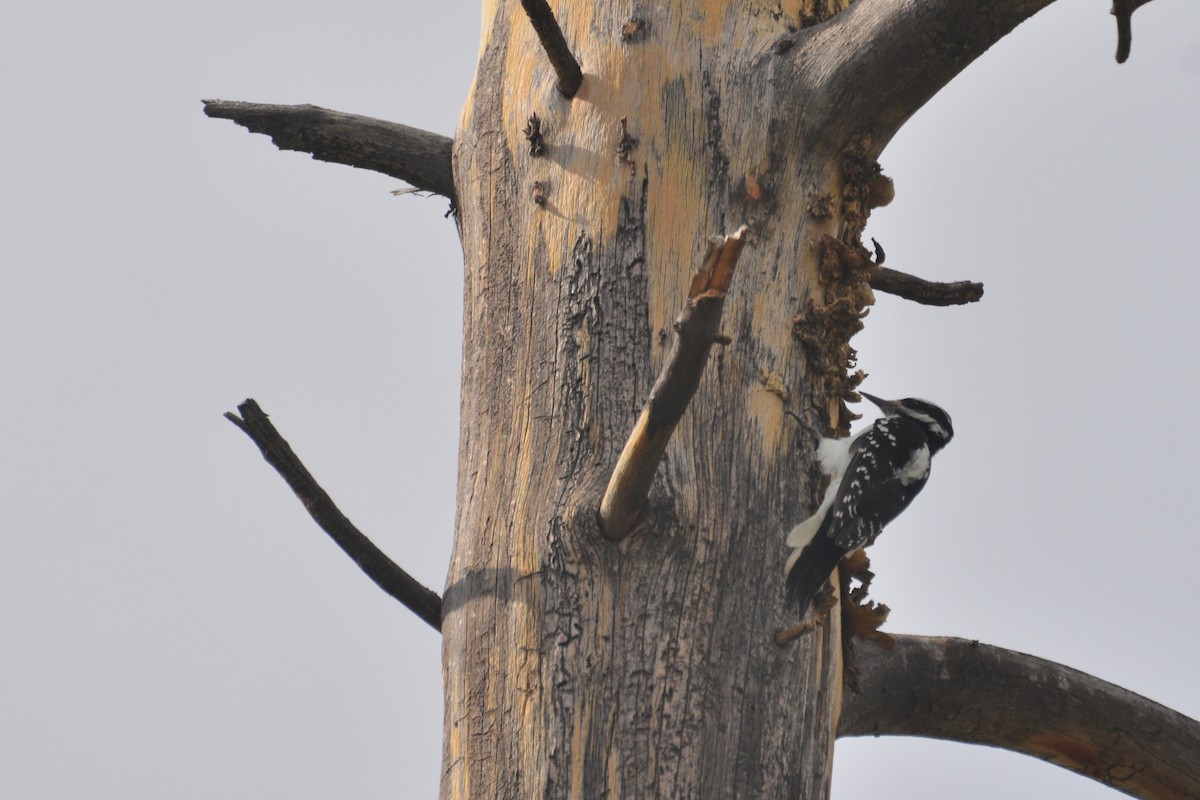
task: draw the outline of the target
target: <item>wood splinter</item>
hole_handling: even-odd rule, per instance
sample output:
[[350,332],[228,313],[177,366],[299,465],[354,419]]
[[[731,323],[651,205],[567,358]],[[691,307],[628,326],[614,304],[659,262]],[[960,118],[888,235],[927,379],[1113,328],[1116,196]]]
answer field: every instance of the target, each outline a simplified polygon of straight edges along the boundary
[[685,306],[675,323],[675,341],[647,402],[617,462],[600,505],[599,516],[602,532],[607,539],[618,542],[627,537],[640,517],[656,470],[672,434],[698,387],[713,344],[729,341],[719,333],[724,300],[744,244],[747,228],[743,225],[733,235],[711,237],[700,269],[692,279]]
[[437,631],[441,630],[442,600],[436,593],[421,584],[390,559],[344,515],[307,469],[270,421],[268,416],[253,399],[248,399],[237,407],[242,416],[229,412],[223,415],[246,434],[260,449],[265,460],[282,476],[316,522],[334,541],[380,588],[399,601]]
[[546,0],[520,0],[558,78],[557,89],[567,99],[573,98],[581,86],[583,75],[579,63],[571,52],[560,27]]

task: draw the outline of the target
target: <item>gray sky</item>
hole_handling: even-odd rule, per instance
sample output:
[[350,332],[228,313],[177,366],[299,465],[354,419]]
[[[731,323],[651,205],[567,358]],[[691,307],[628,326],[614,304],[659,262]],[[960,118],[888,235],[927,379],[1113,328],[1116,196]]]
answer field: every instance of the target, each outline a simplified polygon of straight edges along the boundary
[[[0,422],[0,499],[6,511],[0,566],[0,796],[7,798],[434,797],[440,772],[440,639],[375,587],[323,535],[249,441],[220,415],[255,396],[346,513],[407,569],[440,591],[452,541],[462,260],[444,200],[391,196],[396,180],[275,151],[267,139],[201,115],[200,98],[319,104],[452,134],[478,54],[478,4],[218,2],[21,5],[0,26],[0,95],[8,112],[0,133],[0,339],[8,389]],[[899,193],[867,229],[887,247],[889,265],[933,278],[984,280],[987,297],[970,308],[928,310],[883,295],[855,343],[874,394],[928,396],[951,410],[958,435],[922,498],[877,544],[875,596],[893,607],[891,631],[966,636],[1065,662],[1200,718],[1194,619],[1200,431],[1190,417],[1198,384],[1195,237],[1200,179],[1200,4],[1160,0],[1136,12],[1132,61],[1118,69],[1107,3],[1061,0],[975,63],[911,122],[882,157]],[[838,800],[881,797],[1114,799],[1117,793],[1031,758],[961,745],[892,739],[839,742],[833,786]]]

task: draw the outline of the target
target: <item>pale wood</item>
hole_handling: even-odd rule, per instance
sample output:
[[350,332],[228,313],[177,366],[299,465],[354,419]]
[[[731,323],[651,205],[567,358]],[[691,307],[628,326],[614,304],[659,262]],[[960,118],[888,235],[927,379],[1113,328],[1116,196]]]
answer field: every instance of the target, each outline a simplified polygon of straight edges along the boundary
[[1039,658],[969,640],[896,635],[896,648],[890,652],[868,645],[858,646],[859,694],[845,694],[838,736],[908,735],[938,738],[1001,747],[1049,761],[1144,800],[1188,800],[1200,797],[1200,723],[1137,694],[1071,668]]

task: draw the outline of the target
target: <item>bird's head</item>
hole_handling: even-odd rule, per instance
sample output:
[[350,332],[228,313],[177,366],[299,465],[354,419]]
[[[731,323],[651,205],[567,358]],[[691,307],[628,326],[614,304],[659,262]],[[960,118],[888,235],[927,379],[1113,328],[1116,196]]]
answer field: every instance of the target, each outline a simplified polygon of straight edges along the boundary
[[907,398],[900,400],[888,401],[860,391],[861,395],[880,408],[886,416],[904,416],[920,424],[925,431],[931,454],[935,453],[947,444],[953,437],[953,429],[950,415],[940,407],[928,401],[916,398]]

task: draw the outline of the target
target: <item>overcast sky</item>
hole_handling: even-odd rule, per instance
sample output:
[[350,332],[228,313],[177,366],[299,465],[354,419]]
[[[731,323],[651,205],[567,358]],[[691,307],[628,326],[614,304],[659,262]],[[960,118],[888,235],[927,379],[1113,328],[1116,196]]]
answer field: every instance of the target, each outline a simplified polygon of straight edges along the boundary
[[[445,200],[391,196],[399,181],[276,151],[266,138],[202,115],[200,98],[317,104],[452,134],[473,74],[479,33],[477,2],[19,3],[0,26],[0,225],[0,335],[6,386],[0,423],[0,796],[7,798],[434,798],[440,773],[440,637],[372,585],[314,525],[254,446],[220,415],[250,395],[257,399],[346,513],[401,564],[440,592],[451,547],[459,390],[461,255]],[[891,631],[965,636],[1059,660],[1200,718],[1200,650],[1194,637],[1200,431],[1192,411],[1200,384],[1195,253],[1200,169],[1200,3],[1160,0],[1136,12],[1131,62],[1114,64],[1115,26],[1101,0],[1061,0],[985,55],[915,117],[881,158],[899,193],[867,229],[886,246],[889,265],[932,278],[983,280],[984,302],[961,309],[924,309],[883,295],[855,342],[873,394],[930,397],[952,412],[957,434],[923,496],[875,547],[876,597],[892,606]],[[1114,799],[1114,791],[1027,757],[955,744],[882,738],[839,742],[833,783],[836,800],[880,797]]]

